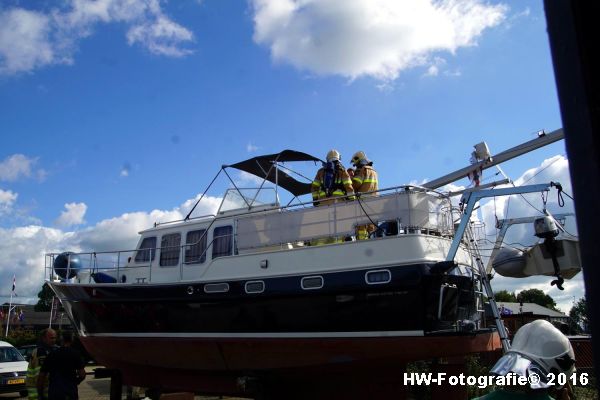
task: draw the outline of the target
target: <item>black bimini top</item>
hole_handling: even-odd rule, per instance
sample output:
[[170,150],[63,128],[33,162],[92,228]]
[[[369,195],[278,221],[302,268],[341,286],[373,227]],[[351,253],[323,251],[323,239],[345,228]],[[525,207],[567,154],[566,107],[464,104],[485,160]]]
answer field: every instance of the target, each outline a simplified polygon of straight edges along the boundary
[[277,170],[273,165],[278,162],[301,161],[307,161],[322,162],[320,159],[299,151],[288,150],[284,150],[279,153],[259,156],[230,165],[224,165],[223,168],[230,167],[244,171],[271,182],[287,190],[295,196],[311,193],[311,183],[304,183],[297,180],[289,175],[281,169]]

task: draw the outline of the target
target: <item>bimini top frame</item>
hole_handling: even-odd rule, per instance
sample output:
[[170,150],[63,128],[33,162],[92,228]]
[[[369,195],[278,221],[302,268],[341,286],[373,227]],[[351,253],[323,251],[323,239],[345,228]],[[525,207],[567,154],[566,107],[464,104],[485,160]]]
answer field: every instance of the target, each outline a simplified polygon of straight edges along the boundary
[[[252,206],[256,198],[249,201],[241,192],[231,177],[226,170],[228,168],[234,168],[246,172],[263,179],[261,184],[256,193],[258,194],[267,181],[275,184],[276,198],[278,186],[290,192],[296,198],[302,195],[311,193],[311,187],[312,179],[305,176],[282,165],[281,163],[289,162],[308,161],[323,163],[322,160],[306,153],[292,150],[284,150],[279,153],[270,154],[259,156],[229,165],[223,165],[204,192],[184,220],[188,220],[198,204],[200,202],[221,172],[225,173],[233,186],[237,190],[241,197],[249,208]],[[288,171],[305,179],[308,182],[300,182],[289,174]]]

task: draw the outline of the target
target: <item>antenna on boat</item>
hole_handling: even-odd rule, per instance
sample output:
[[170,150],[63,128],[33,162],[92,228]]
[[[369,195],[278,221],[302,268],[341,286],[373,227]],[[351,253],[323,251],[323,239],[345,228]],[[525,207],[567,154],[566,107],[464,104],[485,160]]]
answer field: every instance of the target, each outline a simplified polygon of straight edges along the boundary
[[485,159],[479,161],[475,163],[446,175],[423,184],[423,187],[430,189],[436,189],[445,185],[451,183],[468,176],[475,170],[483,170],[514,158],[555,142],[564,138],[564,133],[562,128],[549,133],[538,133],[538,137],[530,141],[526,142],[497,154],[491,157],[491,160]]

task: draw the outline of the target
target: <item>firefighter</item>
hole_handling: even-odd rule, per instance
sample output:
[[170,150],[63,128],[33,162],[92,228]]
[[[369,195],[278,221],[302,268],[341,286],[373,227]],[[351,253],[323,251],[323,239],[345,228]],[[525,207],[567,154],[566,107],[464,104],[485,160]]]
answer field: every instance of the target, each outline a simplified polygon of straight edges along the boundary
[[[40,344],[37,347],[32,353],[31,357],[28,364],[26,382],[28,390],[28,400],[37,400],[38,398],[37,386],[38,376],[41,368],[47,356],[53,351],[59,347],[56,346],[57,334],[52,328],[48,328],[42,331]],[[47,394],[48,384],[47,379],[41,383],[44,390]]]
[[[498,385],[496,390],[478,399],[483,400],[510,399],[533,399],[546,400],[571,398],[570,383],[571,375],[575,373],[575,358],[573,349],[568,338],[548,321],[544,320],[536,320],[521,327],[516,333],[513,339],[511,349],[491,368],[490,373],[499,377],[508,377],[512,375],[514,379],[507,379],[504,384]],[[516,378],[526,378],[517,384]],[[558,376],[564,378],[559,381]]]
[[[363,151],[357,151],[352,157],[351,161],[355,168],[352,179],[352,185],[355,193],[357,194],[361,193],[364,196],[370,196],[377,195],[376,191],[378,190],[378,177],[377,173],[373,167],[373,162],[371,162]],[[368,239],[371,234],[377,229],[374,223],[356,226],[356,238],[359,240],[363,240]]]
[[354,191],[351,178],[341,162],[341,158],[340,154],[337,150],[333,149],[327,153],[326,162],[318,171],[312,183],[312,192],[313,204],[316,206],[329,205],[341,201],[354,200]]
[[[317,173],[311,187],[314,206],[319,206],[328,205],[342,201],[355,200],[351,179],[341,162],[341,157],[338,151],[332,149],[327,153],[326,160],[322,167]],[[322,237],[311,241],[311,245],[319,245],[344,242],[344,238],[332,237]]]

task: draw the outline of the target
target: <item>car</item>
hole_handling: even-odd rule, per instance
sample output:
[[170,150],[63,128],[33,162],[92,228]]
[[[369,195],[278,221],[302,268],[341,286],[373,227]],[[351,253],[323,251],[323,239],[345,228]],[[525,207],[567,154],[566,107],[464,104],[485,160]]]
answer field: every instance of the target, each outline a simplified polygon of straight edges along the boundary
[[28,364],[22,354],[13,346],[9,343],[0,340],[0,393],[18,393],[22,397],[27,397],[26,376]]
[[26,361],[29,361],[33,352],[37,347],[37,345],[24,345],[17,348],[20,353],[22,354]]

